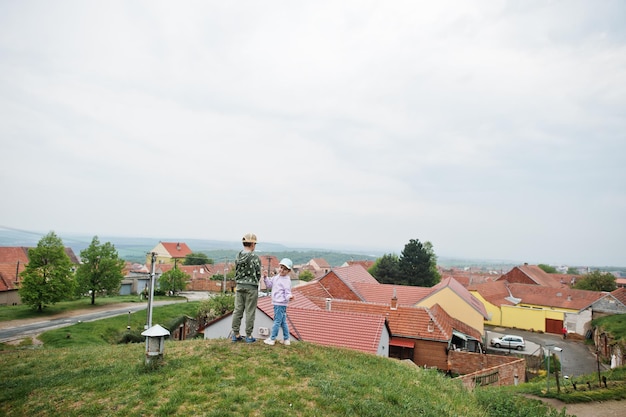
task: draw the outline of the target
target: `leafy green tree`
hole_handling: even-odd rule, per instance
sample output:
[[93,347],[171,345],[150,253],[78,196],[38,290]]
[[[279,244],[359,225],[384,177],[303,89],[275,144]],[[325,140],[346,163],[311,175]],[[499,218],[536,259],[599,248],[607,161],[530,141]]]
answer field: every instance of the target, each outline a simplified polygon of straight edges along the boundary
[[300,272],[298,278],[299,276],[299,280],[302,281],[308,282],[314,279],[315,278],[314,274],[310,271],[309,270],[305,270],[301,272]]
[[431,242],[427,242],[423,245],[418,239],[411,239],[405,246],[399,259],[399,268],[402,280],[406,285],[427,287],[431,287],[440,282],[441,277],[436,268],[436,258],[433,259],[434,255]]
[[398,256],[394,254],[385,254],[376,260],[373,266],[369,268],[368,272],[378,280],[381,284],[395,284],[399,283],[400,278],[399,261]]
[[568,267],[567,271],[566,273],[570,275],[579,275],[580,273],[578,269],[574,267]]
[[95,305],[95,299],[97,294],[115,294],[119,292],[120,285],[123,278],[124,260],[120,259],[114,245],[109,242],[101,244],[97,236],[94,236],[90,245],[80,253],[82,263],[78,268],[76,275],[77,290],[79,294],[90,292],[91,298],[91,304]]
[[431,276],[435,277],[436,283],[441,282],[441,276],[437,267],[437,257],[434,250],[432,243],[426,240],[423,245],[424,249],[430,256],[429,269]]
[[578,289],[596,291],[604,291],[609,292],[615,290],[617,287],[616,282],[616,278],[612,274],[607,272],[603,273],[597,270],[584,275],[576,281],[576,282],[573,288]]
[[538,264],[538,267],[541,269],[545,272],[551,274],[553,274],[558,272],[556,268],[552,266],[545,264]]
[[173,269],[162,274],[159,279],[159,285],[160,289],[166,292],[171,291],[175,293],[184,290],[187,282],[191,277],[180,269]]
[[65,251],[62,240],[54,232],[50,232],[39,241],[36,248],[29,249],[29,262],[20,275],[22,280],[18,291],[22,302],[41,311],[47,306],[68,298],[73,292],[75,283],[73,278],[72,263]]
[[193,252],[186,255],[183,264],[186,265],[198,265],[213,264],[214,262],[213,260],[208,258],[207,254],[200,252]]

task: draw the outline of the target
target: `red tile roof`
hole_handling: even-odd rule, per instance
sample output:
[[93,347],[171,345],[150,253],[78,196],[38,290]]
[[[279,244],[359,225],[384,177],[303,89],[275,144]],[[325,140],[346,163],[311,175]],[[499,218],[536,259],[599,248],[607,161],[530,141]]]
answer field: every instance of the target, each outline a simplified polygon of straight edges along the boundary
[[188,247],[186,243],[182,242],[161,242],[162,245],[172,258],[178,258],[176,259],[185,258],[187,255],[192,253],[191,249]]
[[361,264],[352,265],[343,267],[332,268],[334,273],[341,279],[348,284],[363,283],[367,283],[378,284],[378,282]]
[[495,282],[488,282],[472,285],[468,287],[468,290],[478,292],[485,300],[493,305],[498,307],[502,305],[515,305],[516,303],[512,301],[511,294],[508,289],[508,283],[505,281],[497,281]]
[[361,282],[353,284],[355,288],[363,298],[364,301],[389,305],[394,294],[395,293],[397,299],[398,305],[406,305],[411,306],[416,304],[421,300],[428,296],[432,292],[432,288],[408,286],[390,284],[368,283]]
[[564,288],[556,288],[540,286],[528,284],[511,284],[509,286],[514,297],[521,299],[521,303],[578,310],[582,310],[588,307],[596,301],[605,296],[607,294],[601,292],[571,289],[566,287]]
[[275,256],[271,255],[259,255],[259,256],[261,263],[261,267],[262,271],[270,271],[269,274],[272,275],[278,269],[280,260]]
[[563,286],[564,285],[569,286],[573,285],[572,282],[574,282],[574,284],[576,279],[577,279],[576,275],[566,274],[560,274],[555,273],[551,274],[548,274],[548,277],[555,281],[559,286]]
[[610,293],[612,296],[623,304],[626,305],[626,288],[618,288]]
[[[7,291],[17,289],[16,278],[16,271],[19,265],[18,275],[24,270],[29,261],[28,252],[31,248],[25,247],[0,247],[0,291]],[[71,248],[67,247],[64,249],[70,260],[75,265],[79,263],[78,259]]]
[[17,263],[18,260],[22,263],[28,263],[29,260],[28,255],[28,247],[0,247],[0,263]]
[[326,274],[322,277],[318,279],[319,282],[332,298],[355,299],[366,300],[359,292],[355,284],[362,283],[378,284],[378,282],[362,265],[358,264],[357,265],[333,268]]
[[324,298],[331,297],[331,295],[325,287],[321,283],[319,280],[315,280],[305,283],[301,284],[296,287],[298,291],[302,293],[304,296],[309,297]]
[[25,268],[25,263],[18,263],[20,264],[4,263],[0,263],[0,291],[5,291],[14,290],[18,288],[18,286],[16,282],[20,280],[19,273],[23,272]]
[[[320,309],[304,297],[296,295],[296,299],[288,307],[287,313],[289,321],[290,333],[299,340],[310,342],[319,345],[341,347],[373,354],[377,354],[382,335],[385,328],[384,316],[325,311]],[[271,303],[271,297],[261,297],[258,302],[258,308],[273,319],[273,307]]]
[[561,287],[561,284],[556,280],[550,277],[551,276],[536,265],[526,265],[516,266],[497,280],[505,280],[511,283],[533,284],[545,287]]
[[486,320],[489,317],[486,309],[481,301],[474,296],[462,285],[452,277],[444,278],[440,283],[432,287],[432,295],[446,288],[450,289],[482,315]]
[[470,268],[466,270],[465,269],[452,268],[448,269],[442,269],[441,274],[442,277],[452,277],[464,286],[467,287],[467,286],[486,282],[491,282],[497,279],[501,274],[500,272],[496,271],[487,272],[483,271],[474,271]]
[[[388,321],[392,336],[399,337],[440,341],[447,341],[451,339],[453,328],[480,340],[481,336],[480,332],[449,316],[440,306],[436,305],[430,308],[420,307],[399,306],[396,310],[392,310],[388,304],[382,304],[335,299],[331,303],[331,311],[355,312],[365,314],[372,314],[385,317]],[[321,308],[326,308],[326,299],[310,299]],[[432,318],[434,325],[433,331],[429,331],[429,323]]]
[[316,267],[320,269],[330,269],[331,267],[329,263],[323,258],[315,258],[309,261],[309,265]]
[[372,267],[375,263],[375,261],[369,260],[352,260],[346,262],[347,266],[360,265],[365,269],[367,270]]

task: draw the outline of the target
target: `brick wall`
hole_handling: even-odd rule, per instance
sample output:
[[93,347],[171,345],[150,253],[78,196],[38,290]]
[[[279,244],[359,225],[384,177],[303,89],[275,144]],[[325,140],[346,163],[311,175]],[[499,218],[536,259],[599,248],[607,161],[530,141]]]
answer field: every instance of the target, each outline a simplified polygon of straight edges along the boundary
[[516,375],[518,383],[524,382],[525,377],[526,363],[525,359],[511,356],[492,355],[459,351],[450,351],[448,356],[450,369],[453,373],[462,374],[460,378],[466,387],[474,388],[474,378],[477,376],[488,375],[498,372],[498,381],[493,384],[497,386],[514,385],[516,381]]
[[516,267],[504,275],[499,279],[508,281],[510,283],[533,284],[537,284],[529,278],[526,274]]
[[330,293],[333,298],[349,300],[361,301],[357,295],[342,281],[338,278],[334,272],[330,272],[320,281],[321,285]]
[[447,367],[447,351],[446,353],[447,342],[420,340],[415,345],[413,361],[417,366],[436,367],[441,370],[445,371]]

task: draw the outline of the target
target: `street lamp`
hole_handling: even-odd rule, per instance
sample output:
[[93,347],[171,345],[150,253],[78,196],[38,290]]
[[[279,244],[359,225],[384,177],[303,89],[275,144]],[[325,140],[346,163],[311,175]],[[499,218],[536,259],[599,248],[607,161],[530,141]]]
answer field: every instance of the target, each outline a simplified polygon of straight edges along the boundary
[[[546,345],[546,347],[548,351],[547,370],[546,385],[546,392],[549,392],[550,368],[550,358],[552,354],[552,351],[561,352],[562,352],[562,348],[552,345]],[[561,358],[561,363],[562,361],[562,356]]]

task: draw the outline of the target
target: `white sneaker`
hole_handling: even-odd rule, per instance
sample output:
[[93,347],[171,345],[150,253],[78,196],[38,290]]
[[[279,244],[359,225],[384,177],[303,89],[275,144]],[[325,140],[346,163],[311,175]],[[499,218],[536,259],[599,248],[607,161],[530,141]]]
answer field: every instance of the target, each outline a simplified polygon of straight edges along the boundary
[[282,343],[284,345],[289,346],[291,344],[289,339],[285,340],[281,340],[280,343]]
[[268,339],[264,339],[264,343],[268,345],[275,345],[275,340],[274,340],[267,338]]

